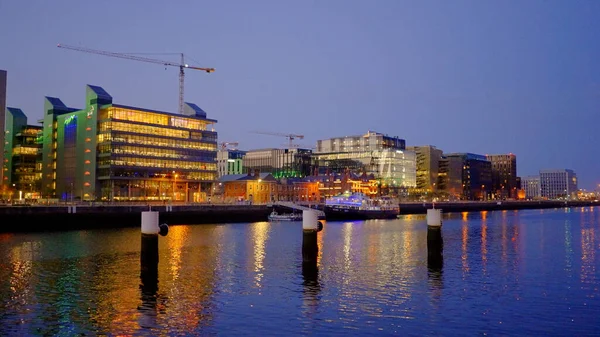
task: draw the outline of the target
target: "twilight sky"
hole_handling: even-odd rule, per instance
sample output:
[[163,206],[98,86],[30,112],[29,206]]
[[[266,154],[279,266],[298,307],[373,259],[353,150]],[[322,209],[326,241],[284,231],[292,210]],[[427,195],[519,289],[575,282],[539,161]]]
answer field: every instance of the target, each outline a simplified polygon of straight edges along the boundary
[[519,176],[533,175],[546,168],[571,168],[578,174],[581,188],[592,189],[600,183],[599,131],[600,119],[600,0],[410,1],[396,0],[208,1],[101,1],[59,0],[18,1],[0,0],[0,69],[8,70],[8,106],[22,108],[32,125],[43,115],[43,96],[56,96],[70,107],[83,107],[86,83],[102,86],[112,95],[115,103],[173,112],[178,110],[178,68],[60,49],[58,43],[124,53],[152,53],[148,57],[176,61],[178,57],[159,53],[185,53],[189,64],[217,68],[213,74],[187,70],[185,100],[199,105],[215,120],[220,141],[240,142],[240,149],[283,147],[287,138],[253,133],[257,131],[303,134],[306,138],[296,142],[311,148],[318,139],[363,134],[370,130],[404,138],[408,145],[433,145],[447,152],[470,152],[480,154],[516,153]]

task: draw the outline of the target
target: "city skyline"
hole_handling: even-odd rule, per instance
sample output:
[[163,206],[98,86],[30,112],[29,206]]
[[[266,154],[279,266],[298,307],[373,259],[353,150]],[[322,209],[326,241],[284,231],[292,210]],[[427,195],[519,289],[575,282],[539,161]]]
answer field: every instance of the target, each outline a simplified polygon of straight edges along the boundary
[[[600,109],[600,65],[594,62],[600,54],[594,38],[600,31],[600,24],[594,19],[600,4],[591,2],[564,3],[559,1],[420,3],[381,1],[376,7],[360,1],[333,1],[325,3],[280,3],[271,1],[189,4],[186,10],[151,2],[142,6],[108,0],[88,24],[83,20],[98,8],[72,0],[54,3],[34,2],[26,6],[16,3],[0,3],[0,29],[9,33],[0,37],[0,43],[11,52],[0,55],[0,68],[8,71],[7,106],[22,109],[32,125],[42,117],[44,96],[60,97],[66,105],[81,109],[84,84],[100,85],[110,91],[120,103],[138,106],[150,106],[164,111],[177,112],[178,69],[58,49],[59,43],[119,52],[184,52],[194,65],[217,68],[214,74],[187,72],[185,92],[187,102],[195,102],[215,119],[220,141],[238,142],[243,149],[280,147],[288,140],[250,132],[258,130],[305,135],[298,143],[313,146],[317,140],[375,131],[405,139],[408,145],[433,145],[447,153],[516,154],[518,176],[537,175],[540,169],[563,168],[575,170],[582,188],[591,189],[597,186],[600,160],[591,154],[599,138],[595,129]],[[155,58],[177,60],[168,55],[151,55]],[[66,16],[82,19],[72,22],[60,18]]]

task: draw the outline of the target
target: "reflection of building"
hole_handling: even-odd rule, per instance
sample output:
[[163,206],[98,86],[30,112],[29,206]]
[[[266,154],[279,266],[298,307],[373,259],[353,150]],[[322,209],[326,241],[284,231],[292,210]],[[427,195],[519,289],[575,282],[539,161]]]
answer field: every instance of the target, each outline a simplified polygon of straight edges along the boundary
[[42,193],[64,199],[101,200],[165,200],[204,201],[212,184],[217,178],[216,156],[217,142],[217,133],[208,129],[216,120],[207,119],[204,111],[194,104],[185,103],[184,115],[114,104],[111,96],[101,87],[88,85],[86,89],[86,107],[80,110],[66,107],[59,99],[47,97],[43,122]]
[[[457,162],[454,167],[458,168],[458,162],[460,162],[462,167],[462,198],[468,200],[487,200],[490,194],[492,181],[491,176],[492,172],[491,167],[491,163],[487,160],[485,156],[471,153],[455,153],[446,155],[446,156],[450,162]],[[451,173],[451,176],[455,176],[455,173]]]
[[261,172],[270,173],[276,178],[291,177],[303,177],[311,174],[311,159],[312,151],[308,149],[293,148],[291,149],[280,149],[273,148],[269,149],[260,149],[247,151],[243,159],[243,166],[245,171],[249,172],[257,170]]
[[234,149],[220,149],[217,154],[217,158],[218,176],[221,177],[225,175],[238,174],[243,174],[243,158],[247,151],[238,150]]
[[540,170],[540,194],[542,198],[553,199],[569,197],[573,194],[577,192],[577,178],[575,172],[569,169],[551,169],[547,170]]
[[397,137],[392,137],[375,132],[370,131],[365,135],[340,137],[317,141],[316,151],[313,155],[315,165],[320,173],[341,173],[350,172],[356,174],[373,174],[375,178],[379,180],[382,187],[393,193],[400,188],[411,188],[416,186],[416,169],[415,152],[405,150],[405,141]]
[[416,156],[416,192],[435,192],[439,186],[437,186],[440,166],[440,161],[442,157],[442,150],[437,149],[435,146],[427,145],[429,146],[411,146],[407,147],[407,150],[414,151]]
[[517,168],[516,155],[511,154],[486,155],[487,160],[491,162],[492,168],[492,191],[497,199],[502,199],[510,198],[517,199]]
[[524,189],[526,199],[532,199],[539,198],[541,194],[540,189],[540,177],[538,176],[527,176],[521,178],[521,187],[523,191]]
[[4,162],[3,169],[5,173],[4,177],[8,185],[12,187],[13,193],[19,191],[19,196],[13,195],[13,198],[19,197],[19,199],[35,199],[39,198],[38,192],[39,172],[36,164],[40,147],[37,141],[38,136],[42,130],[42,126],[27,125],[27,118],[21,109],[13,108],[7,108],[5,118],[5,131]]
[[2,151],[5,143],[5,120],[6,98],[7,72],[3,70],[0,70],[0,185],[4,190],[8,184],[7,179],[4,179],[5,175],[4,163],[5,163],[4,151]]

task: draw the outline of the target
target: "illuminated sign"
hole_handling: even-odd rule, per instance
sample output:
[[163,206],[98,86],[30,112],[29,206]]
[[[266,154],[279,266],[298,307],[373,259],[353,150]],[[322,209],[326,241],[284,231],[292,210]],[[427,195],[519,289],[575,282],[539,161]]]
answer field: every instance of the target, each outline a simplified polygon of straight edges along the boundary
[[77,118],[76,115],[73,115],[69,116],[69,117],[65,119],[64,124],[65,125],[67,125],[73,122]]
[[89,111],[87,113],[87,117],[89,118],[93,115],[95,107],[94,109],[94,106],[91,106]]

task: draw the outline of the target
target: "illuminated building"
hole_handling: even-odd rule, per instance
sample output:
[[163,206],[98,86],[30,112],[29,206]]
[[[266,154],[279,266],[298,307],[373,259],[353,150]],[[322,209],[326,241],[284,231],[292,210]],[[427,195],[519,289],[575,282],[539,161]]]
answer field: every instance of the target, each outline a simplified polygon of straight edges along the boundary
[[452,162],[459,161],[462,165],[461,179],[462,181],[462,199],[469,200],[487,200],[491,191],[492,175],[491,162],[489,162],[485,156],[471,153],[452,153],[444,155]]
[[116,104],[112,102],[112,97],[102,87],[87,85],[86,90],[86,106],[82,109],[67,108],[58,98],[46,97],[43,124],[42,175],[42,194],[65,200],[121,200],[136,201],[167,200],[197,202],[206,200],[212,185],[217,180],[216,154],[217,150],[217,133],[209,127],[217,122],[206,117],[206,113],[195,104],[185,103],[184,115]]
[[260,173],[256,171],[250,174],[237,174],[224,176],[219,179],[223,186],[225,202],[247,202],[257,204],[261,204],[271,202],[276,200],[277,186],[277,180],[269,173]]
[[221,177],[226,175],[237,174],[243,174],[243,159],[246,153],[246,151],[239,150],[235,149],[222,149],[217,152],[217,158],[218,176]]
[[382,188],[388,193],[396,194],[399,189],[416,187],[416,160],[414,151],[406,151],[405,140],[370,131],[364,135],[340,137],[317,141],[317,145],[313,157],[319,172],[342,173],[349,171],[356,174],[372,174],[379,182]]
[[[27,125],[27,118],[21,109],[13,108],[6,108],[5,123],[4,164],[3,165],[4,176],[3,178],[12,191],[12,198],[25,199],[36,199],[40,197],[37,195],[39,178],[39,170],[36,164],[40,146],[37,139],[43,127],[39,126]],[[18,190],[19,195],[16,194]]]
[[486,155],[487,160],[491,162],[492,168],[492,190],[497,199],[503,199],[510,198],[517,199],[517,168],[516,155],[511,153],[509,154]]
[[277,179],[287,177],[303,177],[311,174],[311,159],[312,151],[308,149],[295,148],[285,149],[269,148],[271,149],[260,149],[247,151],[243,159],[243,165],[245,172],[257,171],[267,173],[271,173]]
[[521,178],[521,186],[525,193],[525,199],[535,199],[541,197],[540,184],[540,176],[527,176]]
[[437,186],[439,173],[440,163],[443,152],[434,146],[429,145],[427,146],[411,146],[407,147],[407,150],[414,151],[416,156],[416,192],[435,192],[439,186]]
[[577,193],[577,178],[575,172],[569,169],[549,169],[545,170],[540,170],[540,193],[541,197],[549,199],[568,198],[572,196],[572,194]]

